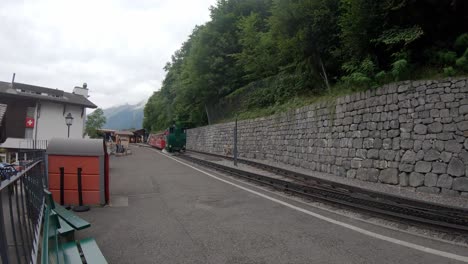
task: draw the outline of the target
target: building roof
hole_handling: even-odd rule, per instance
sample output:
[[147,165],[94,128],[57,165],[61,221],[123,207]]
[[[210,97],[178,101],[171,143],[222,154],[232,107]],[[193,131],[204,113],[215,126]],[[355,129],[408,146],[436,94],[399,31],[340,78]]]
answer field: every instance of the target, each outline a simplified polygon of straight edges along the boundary
[[49,155],[79,156],[104,156],[105,153],[103,139],[93,139],[59,138],[52,138],[49,142],[46,152]]
[[133,136],[134,134],[133,132],[129,131],[115,131],[114,134],[119,135]]
[[97,108],[97,106],[86,98],[86,97],[72,93],[65,92],[61,90],[43,87],[20,83],[14,82],[15,83],[1,82],[0,80],[0,95],[4,96],[2,95],[18,98],[33,99],[41,101],[50,101],[60,103],[65,103],[75,105],[84,106],[90,108]]
[[133,131],[134,135],[144,135],[146,131],[145,129],[141,129]]
[[116,130],[110,129],[97,129],[98,132],[107,133],[112,133],[116,132]]

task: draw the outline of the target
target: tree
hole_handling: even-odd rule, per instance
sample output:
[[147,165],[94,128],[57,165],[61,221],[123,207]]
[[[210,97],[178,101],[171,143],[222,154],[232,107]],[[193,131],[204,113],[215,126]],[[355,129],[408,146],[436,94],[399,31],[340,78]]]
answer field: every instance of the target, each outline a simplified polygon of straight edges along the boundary
[[85,133],[89,135],[92,138],[97,138],[98,136],[97,130],[102,128],[103,126],[106,122],[106,118],[102,109],[98,108],[94,111],[94,112],[87,116],[85,131]]

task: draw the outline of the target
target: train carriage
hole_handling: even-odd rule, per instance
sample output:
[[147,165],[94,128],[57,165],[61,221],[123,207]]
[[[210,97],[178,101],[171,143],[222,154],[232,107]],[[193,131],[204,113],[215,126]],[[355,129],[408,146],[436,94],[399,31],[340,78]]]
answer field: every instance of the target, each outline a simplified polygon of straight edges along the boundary
[[166,146],[166,132],[159,132],[161,133],[151,134],[149,135],[148,140],[148,144],[151,145],[151,146],[161,150],[165,148]]

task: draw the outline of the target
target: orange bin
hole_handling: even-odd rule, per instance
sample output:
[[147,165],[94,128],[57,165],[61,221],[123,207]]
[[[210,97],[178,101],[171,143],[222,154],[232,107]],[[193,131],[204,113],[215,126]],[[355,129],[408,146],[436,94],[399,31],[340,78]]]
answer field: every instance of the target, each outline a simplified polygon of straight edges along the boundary
[[71,139],[53,138],[49,143],[46,153],[47,157],[48,185],[49,189],[52,193],[55,201],[62,204],[69,205],[79,205],[78,180],[78,174],[81,174],[82,195],[83,205],[103,205],[108,203],[109,199],[109,159],[103,139]]

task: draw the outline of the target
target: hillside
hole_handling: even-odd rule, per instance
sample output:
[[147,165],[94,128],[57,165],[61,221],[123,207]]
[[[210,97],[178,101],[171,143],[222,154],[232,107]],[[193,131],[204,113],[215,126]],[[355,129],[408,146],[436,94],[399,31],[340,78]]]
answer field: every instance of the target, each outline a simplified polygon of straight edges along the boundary
[[131,105],[127,104],[113,107],[105,109],[103,109],[106,120],[105,128],[119,130],[128,129],[132,128],[137,129],[142,128],[143,118],[143,109],[146,102],[144,101],[135,105]]
[[211,21],[196,27],[165,67],[166,75],[161,88],[150,97],[145,108],[144,128],[156,131],[166,127],[175,120],[186,121],[198,126],[222,121],[236,116],[243,118],[266,114],[302,105],[321,98],[361,90],[374,88],[390,82],[413,79],[434,79],[468,74],[468,1],[456,0],[447,1],[361,0],[316,0],[298,1],[276,0],[220,0],[211,10]]

